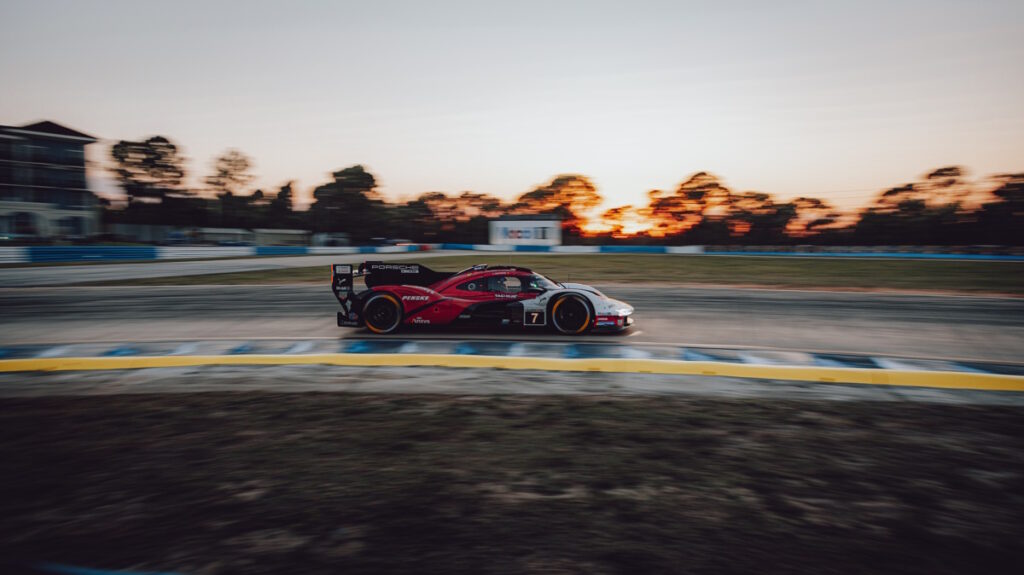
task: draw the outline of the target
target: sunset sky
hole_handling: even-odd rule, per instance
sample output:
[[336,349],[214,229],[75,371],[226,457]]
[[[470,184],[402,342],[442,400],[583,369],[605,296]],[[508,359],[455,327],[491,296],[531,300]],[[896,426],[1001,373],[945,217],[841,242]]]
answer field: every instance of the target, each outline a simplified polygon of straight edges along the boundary
[[[859,207],[881,188],[913,180],[931,168],[958,163],[977,176],[1024,169],[1024,3],[1019,0],[839,2],[556,2],[268,2],[0,1],[0,125],[49,119],[105,139],[91,150],[98,165],[106,161],[109,142],[165,134],[183,147],[194,185],[208,173],[213,156],[232,146],[254,158],[259,186],[270,190],[293,178],[304,196],[336,169],[361,163],[376,175],[388,199],[410,198],[426,191],[479,191],[510,199],[562,172],[590,175],[610,206],[645,203],[647,190],[673,188],[688,175],[701,169],[719,174],[733,189],[765,191],[786,199],[803,194],[826,198],[845,208]],[[111,189],[110,175],[92,170],[96,189]]]

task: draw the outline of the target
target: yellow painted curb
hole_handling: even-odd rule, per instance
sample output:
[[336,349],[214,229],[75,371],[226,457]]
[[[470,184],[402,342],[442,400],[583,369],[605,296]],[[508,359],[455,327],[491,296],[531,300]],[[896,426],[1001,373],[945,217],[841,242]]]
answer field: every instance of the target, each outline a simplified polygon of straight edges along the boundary
[[931,371],[894,370],[804,366],[756,365],[719,362],[607,358],[579,359],[432,354],[340,354],[284,355],[148,356],[41,358],[0,360],[0,372],[49,371],[82,371],[225,365],[311,365],[316,364],[346,366],[418,366],[456,368],[492,368],[518,370],[696,375],[820,382],[983,390],[1024,391],[1024,377],[1008,375]]

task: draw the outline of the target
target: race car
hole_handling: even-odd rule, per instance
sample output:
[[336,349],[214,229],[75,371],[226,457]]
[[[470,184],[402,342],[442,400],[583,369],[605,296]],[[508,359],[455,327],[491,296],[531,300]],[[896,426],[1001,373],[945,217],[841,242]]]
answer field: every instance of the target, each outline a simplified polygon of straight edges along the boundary
[[[337,325],[344,327],[365,327],[376,334],[388,334],[410,325],[459,325],[489,327],[518,327],[541,330],[548,329],[564,334],[581,334],[594,331],[623,331],[633,324],[633,306],[608,297],[593,287],[576,283],[557,283],[524,267],[479,265],[457,272],[434,271],[420,264],[367,261],[354,270],[352,264],[335,264],[331,266],[332,290],[342,307],[337,316]],[[354,286],[355,277],[363,277],[367,287],[365,291],[356,292]]]

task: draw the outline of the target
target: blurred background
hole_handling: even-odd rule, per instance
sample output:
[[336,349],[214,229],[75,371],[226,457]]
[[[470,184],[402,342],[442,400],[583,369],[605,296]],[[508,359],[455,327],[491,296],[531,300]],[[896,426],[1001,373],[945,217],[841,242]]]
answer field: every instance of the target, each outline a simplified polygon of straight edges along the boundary
[[[1021,573],[1024,551],[1024,3],[1018,0],[779,1],[248,1],[0,0],[0,537],[0,572],[93,575],[330,573],[605,574],[705,573]],[[490,318],[510,329],[402,325],[394,335],[341,327],[326,265],[415,262],[448,273],[481,263],[526,266],[559,282],[585,282],[636,321],[620,333],[567,335],[538,327],[511,329],[526,314],[503,299]]]
[[[704,244],[1020,245],[1024,80],[1016,73],[1024,53],[1016,33],[1022,10],[1017,2],[870,2],[824,7],[812,2],[761,3],[518,3],[514,6],[484,6],[474,2],[349,4],[307,3],[294,10],[273,2],[184,2],[168,7],[130,2],[7,2],[0,23],[0,66],[9,82],[0,99],[0,236],[3,242],[152,242],[367,243],[382,236],[416,242],[488,243],[487,220],[504,215],[547,214],[561,218],[566,243]],[[286,230],[274,236],[253,234],[254,229]],[[203,233],[202,228],[232,229],[232,233]]]

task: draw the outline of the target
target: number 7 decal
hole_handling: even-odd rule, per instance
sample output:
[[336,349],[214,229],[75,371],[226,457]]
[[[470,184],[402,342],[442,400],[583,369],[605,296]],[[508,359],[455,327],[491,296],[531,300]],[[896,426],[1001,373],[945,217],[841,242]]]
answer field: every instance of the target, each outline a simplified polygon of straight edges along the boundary
[[524,325],[531,326],[542,326],[546,325],[546,315],[544,311],[524,311]]

